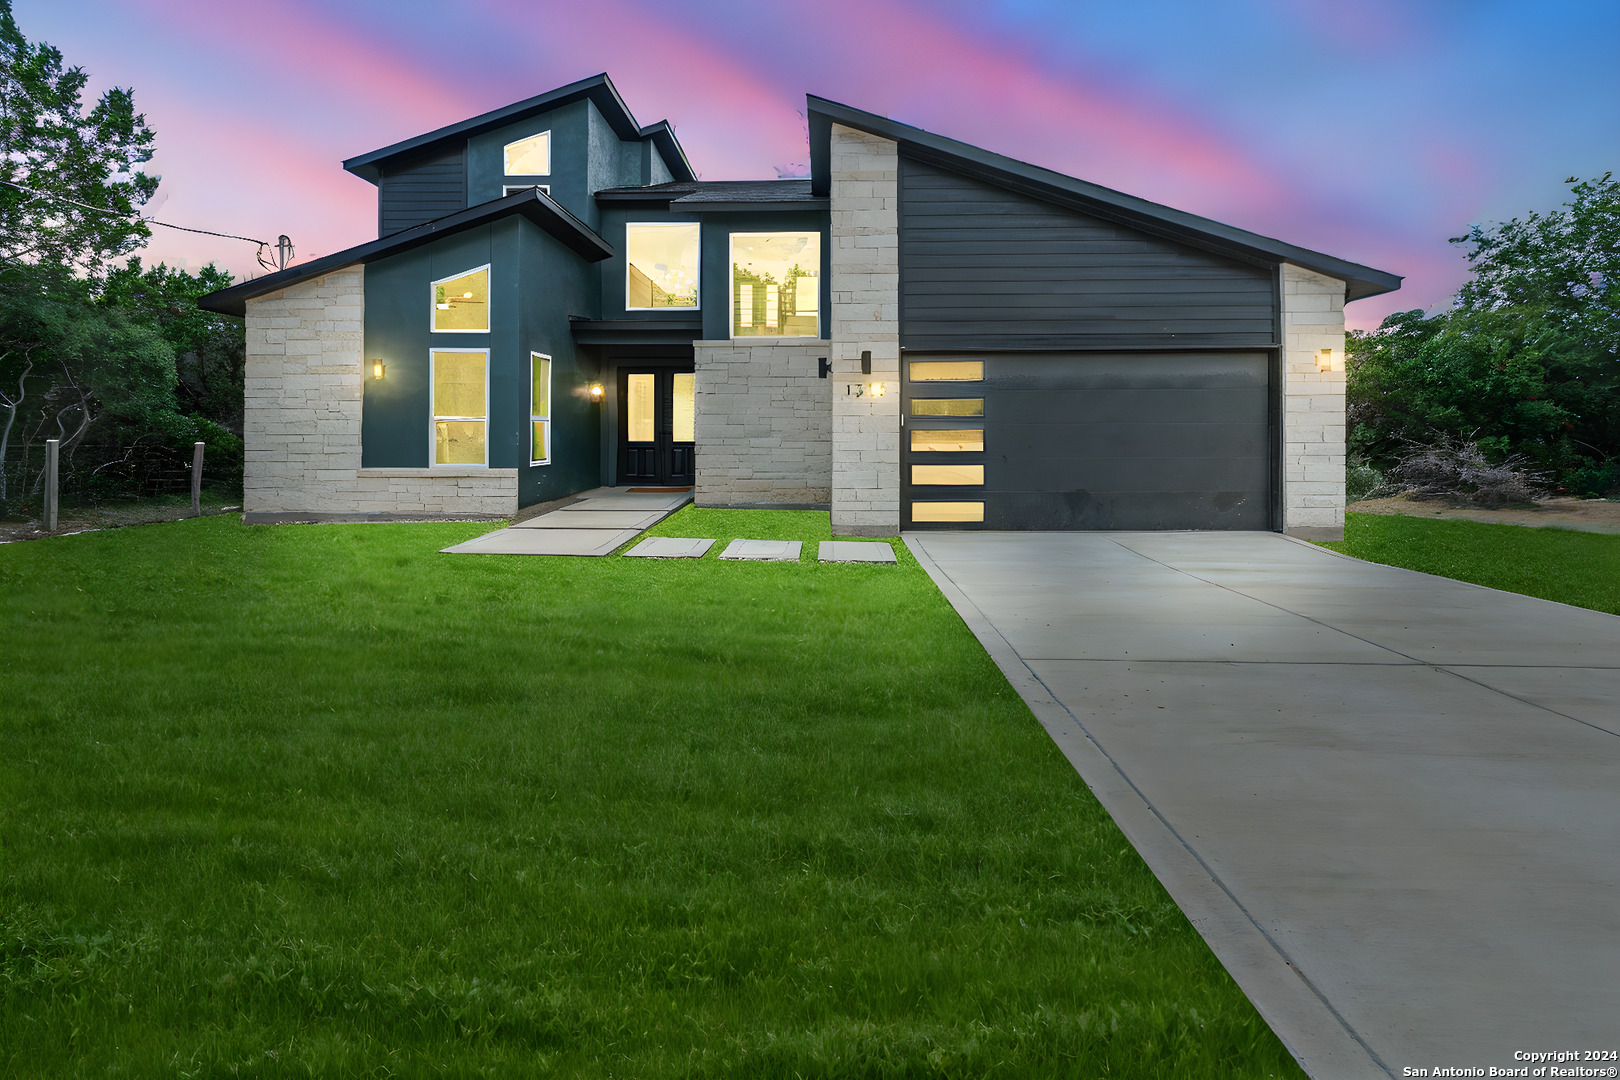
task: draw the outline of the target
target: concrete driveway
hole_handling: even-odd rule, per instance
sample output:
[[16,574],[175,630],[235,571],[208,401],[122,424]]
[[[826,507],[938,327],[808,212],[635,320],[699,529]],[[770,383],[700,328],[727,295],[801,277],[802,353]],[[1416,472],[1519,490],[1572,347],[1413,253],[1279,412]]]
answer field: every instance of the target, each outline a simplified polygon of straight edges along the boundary
[[[1620,618],[1346,558],[1280,535],[1260,533],[925,533],[905,540],[1267,1020],[1314,1078],[1426,1075],[1404,1069],[1537,1067],[1515,1053],[1620,1050]],[[1565,1061],[1604,1072],[1617,1061]]]

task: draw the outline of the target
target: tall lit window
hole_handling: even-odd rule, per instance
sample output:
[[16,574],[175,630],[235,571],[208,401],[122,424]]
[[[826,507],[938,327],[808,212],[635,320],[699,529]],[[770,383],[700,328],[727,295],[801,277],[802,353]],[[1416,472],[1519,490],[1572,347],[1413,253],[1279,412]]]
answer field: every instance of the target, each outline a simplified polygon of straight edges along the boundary
[[627,258],[626,309],[637,310],[676,307],[699,308],[700,226],[695,223],[631,223],[626,225],[626,252]]
[[547,131],[504,145],[504,170],[507,175],[549,175],[551,171],[551,133]]
[[487,384],[488,350],[458,351],[430,350],[430,378],[432,393],[434,465],[487,465],[487,429],[488,401]]
[[820,267],[820,237],[818,233],[732,233],[731,238],[732,286],[732,336],[813,337],[819,334]]
[[530,361],[531,429],[531,465],[550,464],[551,456],[551,435],[549,418],[551,391],[551,357],[538,353],[531,353]]
[[432,304],[432,316],[431,327],[433,332],[488,332],[490,328],[489,301],[489,283],[490,269],[487,265],[450,277],[431,282]]

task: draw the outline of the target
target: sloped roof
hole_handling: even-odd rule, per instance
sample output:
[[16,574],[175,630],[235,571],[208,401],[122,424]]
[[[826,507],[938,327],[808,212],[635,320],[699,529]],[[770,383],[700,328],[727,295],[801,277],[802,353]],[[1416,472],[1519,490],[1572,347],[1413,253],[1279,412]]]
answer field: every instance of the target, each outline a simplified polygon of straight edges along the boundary
[[695,174],[668,121],[662,121],[643,127],[639,126],[605,72],[533,97],[346,160],[342,164],[346,170],[375,184],[386,164],[396,158],[418,156],[441,148],[442,144],[462,142],[474,136],[586,99],[591,100],[616,134],[625,141],[652,140],[675,179],[693,180]]
[[1136,229],[1241,260],[1266,265],[1287,262],[1345,281],[1347,302],[1399,289],[1402,277],[1280,241],[1058,173],[823,98],[807,94],[812,190],[817,196],[829,195],[831,179],[830,138],[834,122],[896,142],[905,155],[999,186]]
[[362,264],[403,252],[449,235],[517,213],[543,228],[588,261],[597,262],[612,256],[614,249],[589,227],[537,188],[529,188],[511,195],[283,270],[198,297],[198,305],[206,310],[237,316],[244,316],[246,301],[354,264]]

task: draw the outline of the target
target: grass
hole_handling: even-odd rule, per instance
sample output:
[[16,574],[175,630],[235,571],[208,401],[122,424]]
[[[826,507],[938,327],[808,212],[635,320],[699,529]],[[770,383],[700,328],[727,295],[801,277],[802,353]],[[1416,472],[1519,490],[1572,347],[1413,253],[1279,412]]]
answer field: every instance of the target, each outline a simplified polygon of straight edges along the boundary
[[[0,1076],[53,1076],[1206,1077],[1303,1075],[903,547],[896,566],[438,555],[487,524],[246,527],[225,516],[0,546],[0,816]],[[826,514],[687,514],[667,524],[812,539],[826,534]]]
[[1355,557],[1614,614],[1620,614],[1620,535],[1406,516],[1347,513],[1345,540],[1321,545]]

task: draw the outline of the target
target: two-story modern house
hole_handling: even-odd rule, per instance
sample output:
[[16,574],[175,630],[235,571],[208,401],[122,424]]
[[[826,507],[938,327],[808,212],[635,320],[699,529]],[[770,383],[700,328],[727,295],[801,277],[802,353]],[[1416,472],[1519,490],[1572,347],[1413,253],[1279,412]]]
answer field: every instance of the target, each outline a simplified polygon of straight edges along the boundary
[[888,536],[907,529],[1257,529],[1327,537],[1343,530],[1345,302],[1397,289],[1400,278],[1122,194],[816,97],[809,97],[810,178],[700,182],[668,123],[640,126],[604,74],[346,161],[343,167],[378,187],[378,239],[203,297],[203,307],[247,317],[245,512],[250,522],[503,514],[600,486],[692,487],[698,506],[830,507],[837,534]]

